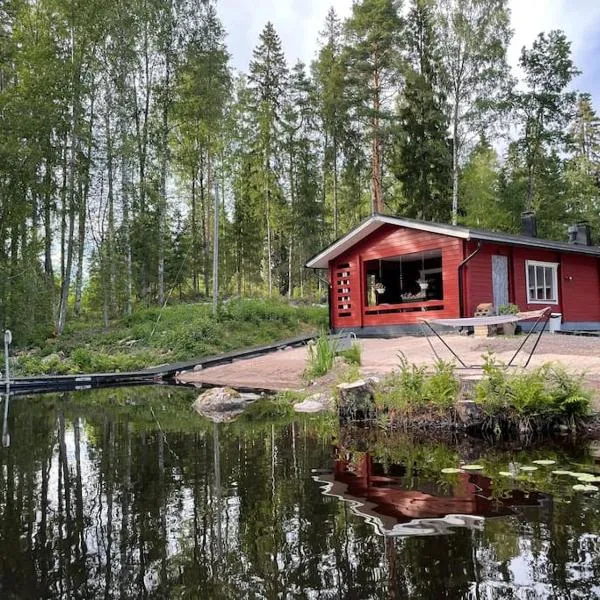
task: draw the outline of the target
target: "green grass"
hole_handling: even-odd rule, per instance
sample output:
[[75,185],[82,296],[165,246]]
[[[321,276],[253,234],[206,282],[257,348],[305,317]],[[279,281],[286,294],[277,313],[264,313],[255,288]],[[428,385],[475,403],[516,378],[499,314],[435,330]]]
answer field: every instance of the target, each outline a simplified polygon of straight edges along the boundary
[[337,346],[335,341],[330,338],[325,330],[322,330],[319,336],[314,342],[309,344],[308,349],[307,365],[304,374],[306,378],[315,378],[322,377],[330,371],[333,366],[335,358],[337,354]]
[[327,320],[326,308],[310,306],[294,306],[278,299],[238,299],[222,304],[215,319],[210,304],[178,304],[161,308],[139,309],[131,316],[112,322],[108,330],[104,330],[100,317],[89,316],[69,321],[62,337],[48,339],[35,348],[21,349],[17,356],[15,372],[19,374],[59,374],[89,372],[133,370],[159,364],[203,357],[243,348],[267,344],[283,339],[317,331],[324,326]]

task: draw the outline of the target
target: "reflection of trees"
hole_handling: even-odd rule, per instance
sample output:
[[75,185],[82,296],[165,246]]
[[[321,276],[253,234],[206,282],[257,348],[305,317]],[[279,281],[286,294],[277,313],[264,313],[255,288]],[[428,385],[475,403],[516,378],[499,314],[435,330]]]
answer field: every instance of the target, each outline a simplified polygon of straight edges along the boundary
[[[556,594],[593,596],[592,583],[600,577],[598,538],[589,533],[599,531],[600,519],[593,500],[577,496],[571,504],[557,504],[517,519],[489,521],[483,531],[456,530],[454,536],[387,539],[374,535],[372,527],[351,513],[346,504],[323,496],[311,477],[315,468],[331,469],[330,438],[319,433],[319,422],[281,420],[276,423],[252,420],[214,426],[186,413],[189,397],[176,405],[179,415],[167,408],[152,418],[138,406],[105,407],[99,394],[97,403],[74,407],[68,397],[15,401],[10,414],[11,447],[0,450],[0,596],[7,597],[122,598],[272,598],[317,596],[325,598],[457,598],[476,590],[481,597],[500,598],[506,595],[499,582],[512,582],[511,560],[520,559],[527,574]],[[156,407],[175,401],[166,390],[110,391],[117,400],[145,399]],[[423,454],[417,449],[406,448],[406,460],[414,461]]]

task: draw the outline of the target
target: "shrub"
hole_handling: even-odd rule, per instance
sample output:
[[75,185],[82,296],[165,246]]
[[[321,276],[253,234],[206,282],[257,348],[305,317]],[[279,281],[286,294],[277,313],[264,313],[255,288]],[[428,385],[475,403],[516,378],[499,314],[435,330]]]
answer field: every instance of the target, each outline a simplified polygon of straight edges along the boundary
[[529,372],[509,373],[506,367],[494,361],[492,357],[487,357],[484,369],[484,377],[475,388],[475,398],[484,408],[485,412],[495,419],[506,420],[510,413],[515,413],[518,419],[542,419],[550,422],[556,419],[579,417],[584,416],[589,410],[592,393],[583,386],[583,376],[570,374],[561,366],[548,364]]
[[387,379],[376,394],[376,402],[380,408],[403,411],[429,406],[444,410],[451,408],[455,403],[459,388],[459,383],[454,371],[454,363],[440,360],[435,363],[433,372],[428,372],[427,366],[418,366],[408,361],[403,353],[399,353],[399,370]]
[[459,383],[455,373],[455,367],[454,363],[441,360],[438,360],[435,365],[434,373],[426,378],[424,389],[424,400],[442,408],[450,408],[455,404],[459,389]]

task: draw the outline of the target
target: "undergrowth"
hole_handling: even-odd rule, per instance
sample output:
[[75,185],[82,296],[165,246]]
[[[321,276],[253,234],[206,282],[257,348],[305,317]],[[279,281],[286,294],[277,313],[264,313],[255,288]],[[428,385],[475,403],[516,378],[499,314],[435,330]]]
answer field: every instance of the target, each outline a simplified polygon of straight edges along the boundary
[[562,365],[548,363],[532,371],[512,373],[503,365],[497,362],[493,356],[486,356],[484,368],[484,377],[475,388],[475,400],[482,406],[485,416],[485,428],[493,431],[498,435],[515,428],[522,432],[535,432],[552,428],[559,422],[575,428],[580,420],[589,413],[593,393],[584,387],[584,376],[568,373]]
[[242,348],[262,345],[303,334],[314,332],[325,325],[327,318],[326,308],[314,306],[294,306],[280,299],[235,299],[221,304],[216,319],[212,313],[212,305],[207,303],[175,304],[161,309],[157,307],[136,310],[132,315],[111,322],[109,328],[105,330],[100,316],[90,315],[69,321],[63,336],[47,339],[32,348],[19,348],[15,339],[16,357],[12,364],[15,374],[64,374],[73,373],[135,370],[154,365],[209,356]]
[[432,371],[425,366],[419,366],[409,362],[404,354],[399,354],[399,370],[386,379],[376,394],[376,403],[379,409],[391,411],[408,412],[430,406],[443,410],[448,410],[453,406],[457,398],[459,387],[459,383],[454,371],[454,363],[440,360],[435,363]]

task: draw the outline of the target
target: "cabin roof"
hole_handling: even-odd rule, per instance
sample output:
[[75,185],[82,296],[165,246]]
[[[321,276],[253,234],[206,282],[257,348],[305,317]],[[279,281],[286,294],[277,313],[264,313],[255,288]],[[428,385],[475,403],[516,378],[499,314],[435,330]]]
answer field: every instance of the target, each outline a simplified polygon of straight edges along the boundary
[[379,214],[373,214],[344,236],[340,238],[309,260],[306,264],[306,268],[321,269],[328,269],[329,262],[346,251],[384,225],[392,225],[417,230],[468,240],[477,240],[503,244],[522,246],[573,253],[600,256],[600,246],[587,246],[565,242],[553,241],[535,237],[524,236],[429,222],[406,218],[401,218]]

